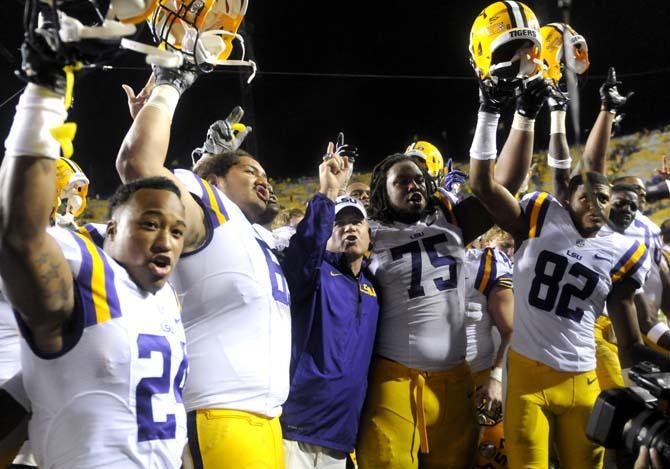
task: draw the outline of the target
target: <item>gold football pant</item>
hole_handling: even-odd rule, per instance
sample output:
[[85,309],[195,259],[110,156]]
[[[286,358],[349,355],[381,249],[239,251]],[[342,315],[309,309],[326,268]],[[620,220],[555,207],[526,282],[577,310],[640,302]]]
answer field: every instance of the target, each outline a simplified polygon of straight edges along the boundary
[[278,417],[270,418],[242,411],[219,409],[206,409],[189,412],[187,417],[188,433],[188,445],[184,455],[184,468],[205,469],[233,468],[246,469],[285,469],[281,427]]
[[601,390],[604,390],[619,387],[624,387],[624,385],[620,363],[618,356],[618,346],[614,343],[607,340],[607,336],[611,333],[611,322],[609,318],[605,316],[600,316],[596,321],[594,328],[594,334],[596,346],[596,371]]
[[420,451],[422,468],[463,468],[471,469],[478,435],[474,403],[474,385],[468,365],[464,363],[451,370],[443,372],[423,372],[377,356],[373,360],[370,372],[367,398],[361,418],[356,453],[359,469],[379,469],[383,468],[406,469],[418,467]]
[[529,359],[510,349],[508,363],[508,387],[506,401],[504,424],[505,439],[510,469],[521,468],[527,469],[548,468],[550,431],[553,437],[561,467],[573,469],[596,469],[602,467],[604,449],[587,439],[585,431],[592,408],[600,391],[596,370],[585,372],[560,372],[539,362]]

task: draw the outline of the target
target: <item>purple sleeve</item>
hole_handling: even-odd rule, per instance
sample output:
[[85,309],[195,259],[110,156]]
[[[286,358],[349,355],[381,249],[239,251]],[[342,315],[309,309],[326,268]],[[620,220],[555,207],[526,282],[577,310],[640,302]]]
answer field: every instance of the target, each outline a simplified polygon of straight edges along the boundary
[[320,267],[324,257],[328,240],[331,236],[335,217],[334,202],[321,193],[317,193],[309,202],[305,216],[298,225],[295,235],[291,238],[289,246],[285,252],[284,270],[293,296],[303,291],[310,291],[317,281]]

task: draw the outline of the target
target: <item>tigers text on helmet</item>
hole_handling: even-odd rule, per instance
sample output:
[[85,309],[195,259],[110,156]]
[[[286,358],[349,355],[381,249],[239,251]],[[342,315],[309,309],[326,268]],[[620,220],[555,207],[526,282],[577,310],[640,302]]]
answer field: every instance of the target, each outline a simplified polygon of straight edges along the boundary
[[[590,66],[587,43],[584,37],[580,35],[569,25],[562,23],[551,23],[542,27],[541,31],[543,46],[541,53],[541,58],[547,69],[544,73],[544,76],[553,80],[557,83],[561,80],[562,76],[563,66],[577,74],[582,74],[586,72]],[[563,53],[566,50],[571,52],[567,54]]]
[[469,48],[472,64],[481,80],[491,78],[495,83],[499,80],[514,81],[532,76],[544,68],[540,58],[542,44],[539,23],[533,11],[523,3],[515,1],[499,1],[488,6],[476,17],[471,30]]
[[442,175],[444,166],[444,160],[442,155],[436,146],[426,141],[418,141],[411,144],[405,149],[405,154],[409,156],[416,156],[425,161],[428,173],[434,178],[437,178]]
[[[252,79],[256,69],[255,62],[245,59],[244,39],[237,32],[248,9],[248,0],[159,0],[149,21],[150,28],[154,38],[161,48],[180,54],[186,60],[196,65],[204,72],[210,71],[215,66],[247,66],[252,68]],[[232,52],[234,38],[239,41],[241,48],[241,59],[237,60],[229,59]]]
[[[53,209],[52,217],[55,222],[60,225],[65,226],[74,224],[74,220],[82,214],[86,208],[89,185],[89,180],[80,167],[73,161],[64,157],[60,157],[56,162],[56,198]],[[65,210],[61,210],[62,202],[66,202]]]

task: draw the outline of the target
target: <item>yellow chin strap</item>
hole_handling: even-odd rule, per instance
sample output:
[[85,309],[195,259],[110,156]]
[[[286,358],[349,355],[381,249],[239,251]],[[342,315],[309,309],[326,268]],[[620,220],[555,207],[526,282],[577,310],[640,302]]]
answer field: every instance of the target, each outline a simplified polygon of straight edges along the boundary
[[[70,158],[73,153],[73,140],[75,136],[77,128],[76,123],[68,122],[57,127],[50,129],[50,133],[60,144],[62,153],[65,158]],[[65,110],[67,110],[72,106],[72,101],[75,77],[75,72],[80,70],[84,67],[80,61],[70,65],[66,65],[63,69],[65,73],[66,83],[65,97],[64,98]]]

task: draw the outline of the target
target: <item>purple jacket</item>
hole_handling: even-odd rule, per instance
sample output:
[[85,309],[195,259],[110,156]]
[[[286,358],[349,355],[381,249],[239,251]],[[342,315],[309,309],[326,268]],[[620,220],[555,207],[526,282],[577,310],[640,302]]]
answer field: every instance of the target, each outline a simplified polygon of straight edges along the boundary
[[379,309],[379,301],[365,264],[357,279],[346,265],[341,253],[326,252],[326,244],[331,234],[335,218],[334,203],[322,194],[317,194],[310,200],[306,214],[285,252],[284,269],[292,296],[292,347],[290,392],[280,417],[284,438],[318,445],[343,452],[352,452],[355,446],[361,411],[367,391],[367,376],[375,338]]

